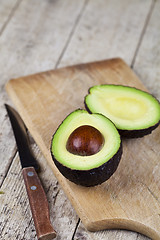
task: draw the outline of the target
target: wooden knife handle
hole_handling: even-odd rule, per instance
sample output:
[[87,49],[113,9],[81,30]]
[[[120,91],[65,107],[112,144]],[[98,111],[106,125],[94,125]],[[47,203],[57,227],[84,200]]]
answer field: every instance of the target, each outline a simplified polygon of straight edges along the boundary
[[48,202],[46,196],[46,195],[42,186],[39,178],[34,168],[33,167],[29,167],[27,168],[23,168],[22,172],[28,196],[31,209],[34,222],[36,230],[38,240],[50,240],[56,237],[56,233],[52,226],[50,221],[49,210]]

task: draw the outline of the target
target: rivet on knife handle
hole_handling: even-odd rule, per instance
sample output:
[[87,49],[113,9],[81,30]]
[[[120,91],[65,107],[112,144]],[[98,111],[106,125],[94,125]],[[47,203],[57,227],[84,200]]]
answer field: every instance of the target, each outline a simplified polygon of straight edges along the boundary
[[46,196],[46,195],[36,172],[34,168],[32,167],[26,167],[28,168],[23,168],[22,173],[23,171],[23,176],[28,196],[32,213],[33,218],[37,234],[38,240],[50,240],[56,237],[56,233],[52,226],[50,221],[49,210],[48,202]]

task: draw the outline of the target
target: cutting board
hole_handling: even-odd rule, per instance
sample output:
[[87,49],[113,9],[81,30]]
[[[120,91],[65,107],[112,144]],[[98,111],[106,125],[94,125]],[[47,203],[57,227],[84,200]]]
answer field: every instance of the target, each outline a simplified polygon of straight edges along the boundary
[[160,126],[149,135],[138,139],[123,139],[123,155],[117,171],[113,174],[111,178],[104,183],[98,186],[89,188],[76,185],[65,179],[56,168],[52,160],[50,153],[50,145],[52,136],[58,126],[68,114],[78,108],[84,108],[84,97],[87,93],[90,87],[97,84],[119,84],[133,86],[145,90],[146,89],[136,75],[122,59],[114,59],[78,65],[40,73],[11,80],[7,83],[6,88],[8,93],[31,133],[40,148],[52,170],[82,221],[86,228],[91,231],[95,231],[105,229],[128,229],[142,233],[153,239],[160,239],[160,155],[159,151],[160,145]]

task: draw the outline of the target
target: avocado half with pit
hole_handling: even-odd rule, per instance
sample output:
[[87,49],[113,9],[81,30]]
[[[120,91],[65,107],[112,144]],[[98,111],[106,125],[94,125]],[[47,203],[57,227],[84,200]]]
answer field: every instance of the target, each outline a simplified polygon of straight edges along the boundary
[[157,99],[150,94],[141,90],[131,87],[119,85],[97,85],[89,88],[89,94],[85,98],[85,105],[89,112],[94,113],[100,113],[104,115],[110,119],[116,126],[122,136],[130,138],[138,137],[142,137],[145,135],[149,134],[159,125],[160,121],[160,105]]
[[122,148],[121,139],[119,134],[115,126],[109,119],[104,116],[100,114],[90,114],[85,110],[78,109],[67,116],[58,128],[53,136],[51,144],[51,153],[53,160],[55,164],[59,170],[66,178],[75,183],[79,185],[86,186],[94,186],[100,184],[110,178],[112,174],[116,171],[122,154]]

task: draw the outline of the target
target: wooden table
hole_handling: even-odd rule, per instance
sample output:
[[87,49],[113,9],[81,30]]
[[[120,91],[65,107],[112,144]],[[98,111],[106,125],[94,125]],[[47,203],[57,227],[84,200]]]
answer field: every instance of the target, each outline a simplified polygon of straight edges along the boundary
[[[15,142],[9,121],[4,107],[4,103],[12,104],[5,91],[4,85],[9,79],[64,66],[117,57],[123,58],[133,69],[151,93],[160,100],[160,23],[160,1],[150,0],[76,0],[26,0],[1,0],[0,5],[0,113],[0,191],[4,191],[0,196],[0,235],[3,240],[14,239],[25,240],[36,239],[36,234],[22,177],[19,159]],[[49,203],[52,223],[58,233],[57,240],[92,240],[105,240],[110,239],[118,240],[122,239],[126,240],[147,240],[148,238],[138,233],[124,230],[107,230],[94,233],[86,231],[84,227],[64,193],[35,143],[31,138],[33,149],[40,163],[42,170],[40,177],[43,183]]]

